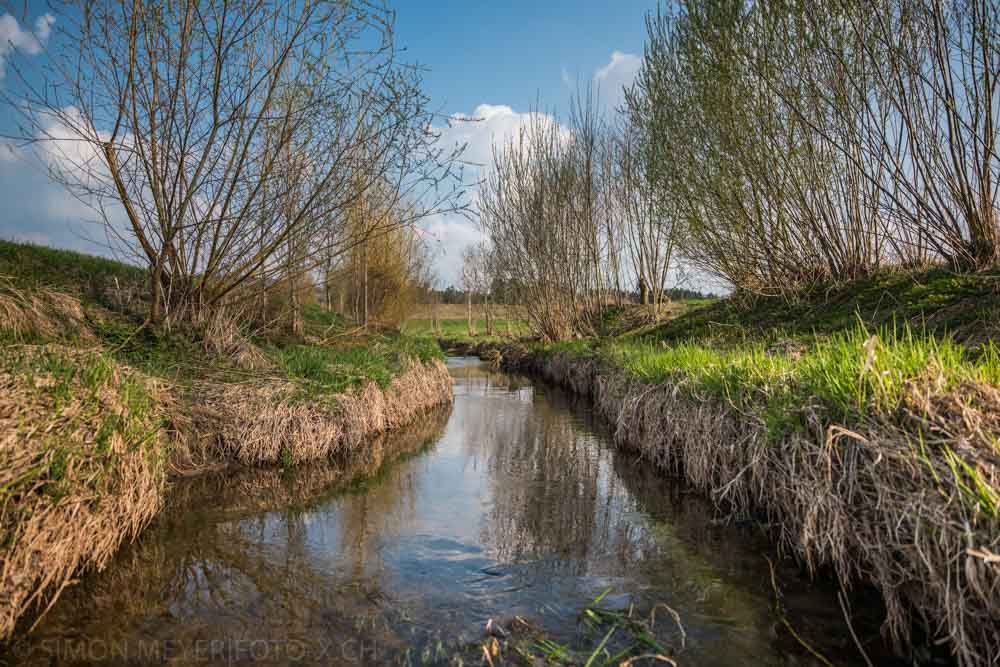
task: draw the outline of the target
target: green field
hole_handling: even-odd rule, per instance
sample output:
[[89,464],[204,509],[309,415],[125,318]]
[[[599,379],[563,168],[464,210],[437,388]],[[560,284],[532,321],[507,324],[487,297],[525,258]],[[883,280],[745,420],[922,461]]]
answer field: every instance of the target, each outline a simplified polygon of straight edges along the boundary
[[439,328],[435,331],[432,319],[408,319],[402,327],[403,333],[409,336],[426,336],[464,342],[491,340],[522,337],[530,333],[526,322],[519,320],[498,319],[493,321],[493,336],[486,336],[486,319],[474,319],[475,336],[469,336],[467,319],[443,319],[438,322]]

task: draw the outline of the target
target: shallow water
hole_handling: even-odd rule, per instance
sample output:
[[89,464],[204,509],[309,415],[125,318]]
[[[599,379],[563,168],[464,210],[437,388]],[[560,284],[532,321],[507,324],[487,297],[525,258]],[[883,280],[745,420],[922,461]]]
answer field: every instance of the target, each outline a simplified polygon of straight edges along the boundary
[[[466,664],[480,664],[485,622],[523,616],[552,640],[586,650],[602,639],[579,620],[582,608],[610,587],[601,604],[646,617],[657,603],[667,604],[680,618],[686,637],[660,606],[655,635],[680,665],[823,665],[790,633],[776,609],[768,556],[773,560],[787,620],[805,643],[837,665],[865,664],[849,634],[833,585],[810,582],[793,562],[779,557],[763,526],[720,522],[709,502],[680,483],[652,472],[633,454],[611,448],[607,433],[585,407],[553,388],[489,371],[475,359],[451,359],[449,363],[455,382],[455,406],[379,443],[364,461],[283,471],[267,470],[177,484],[164,513],[137,543],[124,549],[106,571],[68,590],[32,634],[19,638],[6,661],[19,664],[289,664],[440,664],[463,657]],[[878,636],[879,605],[853,596],[854,628],[875,664],[893,664]]]

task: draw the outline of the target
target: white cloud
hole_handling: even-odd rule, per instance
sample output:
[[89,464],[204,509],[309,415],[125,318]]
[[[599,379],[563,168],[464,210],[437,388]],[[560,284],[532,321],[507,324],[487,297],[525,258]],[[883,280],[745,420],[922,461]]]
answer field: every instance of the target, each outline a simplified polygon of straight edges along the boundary
[[[511,138],[515,138],[520,130],[533,122],[556,123],[555,117],[539,112],[519,112],[506,105],[479,104],[471,113],[456,113],[450,117],[447,126],[435,129],[441,134],[439,141],[443,147],[466,146],[461,159],[468,164],[465,182],[473,184],[479,181],[484,171],[492,162],[494,146],[501,147]],[[462,249],[483,239],[483,235],[476,220],[457,214],[433,215],[421,223],[420,228],[428,235],[438,252],[437,267],[441,285],[458,284]],[[468,195],[474,214],[479,190],[473,185]]]
[[441,288],[451,285],[458,286],[462,252],[467,246],[481,241],[484,237],[477,223],[459,214],[437,214],[422,221],[420,227],[435,253],[435,266]]
[[24,241],[106,255],[108,250],[100,241],[104,236],[104,230],[95,211],[79,201],[63,187],[53,182],[38,157],[25,150],[11,152],[7,146],[0,146],[0,155],[7,155],[0,160],[0,200],[5,208],[0,219],[0,238]]
[[601,96],[611,108],[619,107],[624,100],[624,89],[631,86],[642,63],[642,58],[636,55],[622,52],[617,50],[612,52],[609,62],[594,73],[594,81],[600,88]]
[[459,145],[467,146],[462,159],[476,167],[483,167],[491,163],[493,146],[502,146],[510,138],[516,137],[520,129],[527,127],[534,120],[545,122],[555,122],[551,115],[537,112],[518,112],[505,105],[479,104],[471,114],[457,113],[450,117],[448,127],[438,129],[442,132],[441,140],[446,146]]
[[[80,200],[63,186],[53,181],[49,172],[59,171],[72,181],[106,179],[106,170],[92,143],[76,139],[66,123],[80,123],[79,113],[72,107],[61,109],[62,119],[53,114],[40,116],[36,142],[20,144],[10,140],[0,140],[0,201],[4,201],[4,212],[0,219],[0,238],[27,241],[99,254],[109,254],[111,250],[107,241],[103,217],[94,207]],[[111,223],[119,230],[125,222],[120,206],[111,201],[107,211]]]
[[50,14],[45,14],[37,18],[35,25],[35,36],[43,43],[47,42],[50,35],[52,27],[55,22],[55,17]]
[[41,53],[50,35],[55,19],[51,14],[45,14],[36,19],[34,32],[22,28],[15,17],[8,13],[4,13],[0,18],[0,80],[5,77],[7,60],[14,51],[19,51],[29,55],[37,55]]

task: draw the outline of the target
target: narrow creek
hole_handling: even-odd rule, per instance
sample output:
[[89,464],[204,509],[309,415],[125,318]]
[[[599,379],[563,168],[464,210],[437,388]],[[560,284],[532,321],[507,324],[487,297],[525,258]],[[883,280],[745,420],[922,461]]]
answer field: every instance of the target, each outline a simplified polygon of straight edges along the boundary
[[[106,570],[67,590],[34,632],[17,639],[5,660],[18,664],[288,664],[446,664],[462,655],[465,664],[481,664],[485,625],[490,618],[505,625],[516,615],[529,620],[553,641],[586,649],[601,641],[579,621],[582,608],[609,588],[601,604],[647,615],[658,602],[668,605],[681,618],[685,640],[667,612],[657,617],[656,634],[680,665],[822,665],[790,631],[777,612],[768,557],[773,561],[787,620],[801,639],[836,665],[865,664],[851,637],[833,583],[809,580],[794,562],[777,556],[773,541],[760,524],[721,522],[710,502],[681,483],[651,471],[631,453],[614,449],[606,430],[580,402],[551,387],[489,371],[476,359],[450,358],[456,397],[453,407],[379,443],[366,461],[190,480],[177,484],[162,515],[136,543],[123,549]],[[893,664],[878,636],[879,608],[869,597],[852,599],[854,629],[875,664]]]

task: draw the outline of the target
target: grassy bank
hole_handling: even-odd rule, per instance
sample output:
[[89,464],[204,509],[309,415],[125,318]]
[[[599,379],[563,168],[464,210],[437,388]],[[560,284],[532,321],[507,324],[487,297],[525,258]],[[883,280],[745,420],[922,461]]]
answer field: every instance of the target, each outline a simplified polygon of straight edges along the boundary
[[599,412],[616,426],[616,440],[639,451],[646,460],[710,493],[726,512],[765,511],[780,527],[781,541],[811,569],[833,568],[845,586],[858,581],[875,584],[887,602],[887,635],[905,652],[915,625],[924,626],[933,640],[948,644],[961,665],[989,665],[1000,653],[996,624],[1000,608],[1000,354],[994,341],[1000,302],[996,275],[954,276],[937,271],[915,276],[890,275],[801,296],[798,301],[716,302],[689,310],[662,324],[642,327],[619,336],[561,344],[508,346],[500,351],[504,364],[537,373],[591,397]]
[[362,454],[362,445],[375,435],[396,428],[451,398],[451,384],[438,347],[429,339],[415,338],[388,331],[361,335],[345,321],[314,305],[304,308],[302,332],[294,337],[279,330],[242,331],[224,314],[200,325],[169,331],[144,325],[144,272],[124,264],[80,254],[0,241],[0,505],[0,639],[7,638],[27,611],[43,612],[80,570],[103,567],[122,542],[134,537],[158,511],[169,478],[235,464],[290,465],[323,458]]

